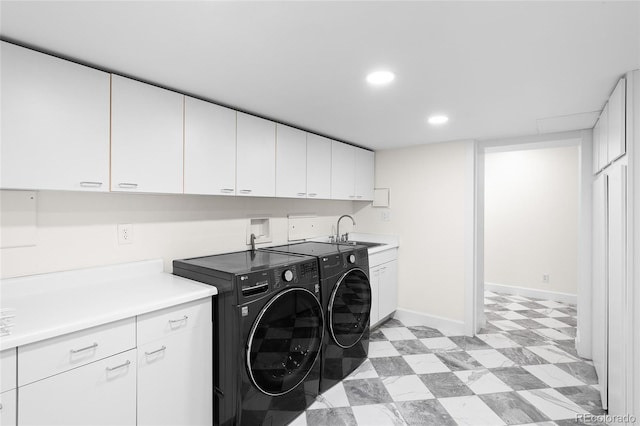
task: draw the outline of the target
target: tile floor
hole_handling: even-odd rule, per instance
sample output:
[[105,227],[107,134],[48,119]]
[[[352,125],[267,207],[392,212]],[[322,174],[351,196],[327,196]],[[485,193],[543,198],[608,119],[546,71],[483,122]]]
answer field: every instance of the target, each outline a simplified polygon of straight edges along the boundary
[[443,425],[516,425],[531,424],[564,426],[576,424],[576,413],[604,414],[596,387],[597,379],[592,363],[579,358],[574,348],[576,310],[574,306],[544,300],[485,292],[486,327],[475,337],[445,335],[436,329],[423,326],[406,326],[398,320],[390,319],[371,332],[369,358],[347,378],[317,398],[316,402],[293,422],[292,426],[312,426]]

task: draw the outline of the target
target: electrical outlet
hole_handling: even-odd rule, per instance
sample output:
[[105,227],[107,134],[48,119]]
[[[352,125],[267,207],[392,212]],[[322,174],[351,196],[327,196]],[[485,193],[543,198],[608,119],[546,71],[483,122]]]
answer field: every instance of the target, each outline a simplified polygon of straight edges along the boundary
[[549,274],[543,274],[542,279],[543,283],[549,283],[550,279]]
[[118,242],[120,245],[129,244],[133,244],[133,228],[132,224],[118,224],[117,229],[118,238]]
[[386,222],[390,221],[390,210],[388,209],[386,209],[381,211],[381,220]]

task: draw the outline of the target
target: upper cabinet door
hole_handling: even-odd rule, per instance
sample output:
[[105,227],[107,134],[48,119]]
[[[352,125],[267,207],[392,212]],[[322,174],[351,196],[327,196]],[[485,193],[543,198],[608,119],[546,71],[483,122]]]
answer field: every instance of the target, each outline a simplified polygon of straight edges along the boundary
[[306,159],[307,169],[306,182],[307,180],[307,198],[330,199],[331,195],[332,144],[330,139],[309,133],[307,136],[307,155]]
[[276,197],[286,197],[305,198],[307,195],[307,152],[306,143],[307,136],[306,132],[287,126],[281,124],[277,124],[276,129]]
[[608,159],[608,132],[609,124],[608,119],[609,103],[607,103],[603,109],[600,116],[599,123],[599,128],[600,130],[598,138],[598,144],[599,148],[598,157],[598,166],[599,170],[603,169],[609,164]]
[[116,75],[112,75],[112,89],[111,190],[158,193],[183,193],[183,111],[184,95]]
[[357,200],[373,200],[374,196],[374,170],[375,156],[374,152],[363,149],[356,148],[355,163],[355,194]]
[[190,194],[235,195],[236,163],[236,111],[231,109],[189,97],[185,97],[184,172],[184,192]]
[[331,179],[331,199],[354,200],[356,196],[355,193],[355,147],[336,141],[332,141],[332,156]]
[[238,112],[237,117],[237,168],[236,173],[237,195],[248,196],[264,196],[271,197],[275,196],[275,161],[276,129],[275,123],[265,119]]
[[625,107],[626,103],[626,81],[623,77],[618,83],[609,99],[608,126],[607,162],[610,163],[626,153],[626,132],[625,121],[626,111]]
[[20,189],[79,190],[108,191],[109,167],[109,95],[110,85],[109,74],[64,60],[13,45],[1,41],[1,147],[0,187]]

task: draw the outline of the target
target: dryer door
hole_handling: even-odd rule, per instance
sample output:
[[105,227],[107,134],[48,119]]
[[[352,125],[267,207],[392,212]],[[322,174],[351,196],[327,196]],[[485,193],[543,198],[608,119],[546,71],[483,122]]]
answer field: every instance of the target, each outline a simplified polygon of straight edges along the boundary
[[317,297],[311,292],[303,288],[289,288],[274,296],[259,313],[252,327],[248,338],[246,358],[248,374],[255,386],[265,394],[273,396],[283,395],[297,387],[307,377],[319,355],[324,329],[324,323],[322,309]]
[[343,275],[333,289],[328,306],[328,323],[330,333],[336,344],[345,349],[354,346],[362,337],[369,323],[371,304],[371,289],[369,280],[363,269],[355,268]]

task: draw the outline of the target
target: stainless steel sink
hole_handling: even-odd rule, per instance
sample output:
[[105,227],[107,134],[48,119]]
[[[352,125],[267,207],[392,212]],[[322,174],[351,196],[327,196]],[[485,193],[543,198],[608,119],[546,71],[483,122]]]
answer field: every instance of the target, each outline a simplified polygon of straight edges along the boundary
[[383,243],[368,242],[356,241],[347,241],[345,242],[341,242],[340,244],[360,245],[363,246],[370,248],[380,246],[385,244]]

